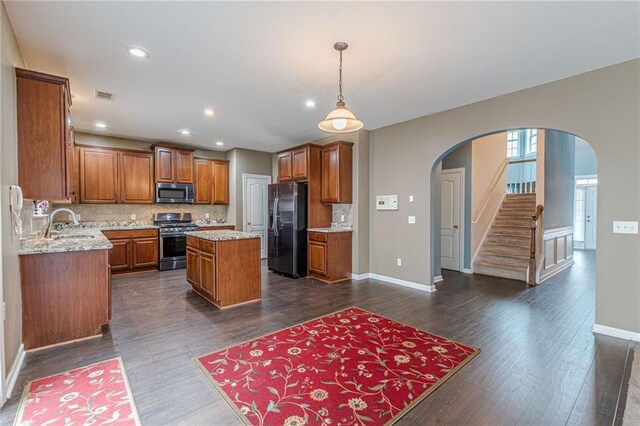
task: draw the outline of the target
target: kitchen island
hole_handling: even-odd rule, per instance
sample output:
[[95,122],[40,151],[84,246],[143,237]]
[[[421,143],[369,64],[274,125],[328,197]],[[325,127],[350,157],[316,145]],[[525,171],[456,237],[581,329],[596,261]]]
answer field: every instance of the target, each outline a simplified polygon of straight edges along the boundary
[[29,350],[95,336],[102,334],[102,326],[109,322],[111,315],[111,281],[108,257],[112,244],[98,229],[67,229],[51,238],[26,238],[21,240],[20,255],[23,324],[22,337],[25,349]]
[[224,308],[261,299],[260,248],[260,237],[255,234],[229,230],[215,230],[213,231],[199,231],[187,232],[187,244],[186,278],[192,287],[193,291],[218,308]]

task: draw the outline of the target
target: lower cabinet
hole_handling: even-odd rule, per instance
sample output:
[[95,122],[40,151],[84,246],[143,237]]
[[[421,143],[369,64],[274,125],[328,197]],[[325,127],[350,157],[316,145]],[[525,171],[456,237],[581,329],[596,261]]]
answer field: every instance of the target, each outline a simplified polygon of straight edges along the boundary
[[134,272],[144,270],[157,269],[159,259],[158,252],[158,231],[155,229],[146,229],[144,230],[119,230],[103,231],[104,235],[109,239],[113,246],[109,253],[109,263],[114,274],[121,273]]
[[316,232],[310,231],[308,234],[308,250],[307,254],[308,270],[308,277],[317,279],[324,282],[331,283],[351,279],[352,249],[352,232]]

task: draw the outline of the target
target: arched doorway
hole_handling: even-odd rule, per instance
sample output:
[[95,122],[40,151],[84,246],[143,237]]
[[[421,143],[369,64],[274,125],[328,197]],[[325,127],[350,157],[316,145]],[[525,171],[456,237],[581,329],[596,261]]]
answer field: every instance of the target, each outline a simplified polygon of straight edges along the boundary
[[[535,283],[539,283],[571,266],[574,261],[574,247],[595,249],[597,212],[597,163],[595,153],[588,143],[576,135],[559,130],[524,127],[493,132],[465,140],[440,155],[431,168],[431,267],[433,283],[442,280],[442,269],[465,273],[477,273]],[[537,231],[531,232],[531,218],[536,212],[537,206],[544,206],[544,210],[536,222]],[[580,254],[580,261],[596,262],[594,254]]]

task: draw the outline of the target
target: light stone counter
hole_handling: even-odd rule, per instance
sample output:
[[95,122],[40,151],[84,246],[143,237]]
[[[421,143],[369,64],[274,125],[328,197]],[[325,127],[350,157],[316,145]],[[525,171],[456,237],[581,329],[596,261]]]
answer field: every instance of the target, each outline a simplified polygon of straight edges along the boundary
[[199,231],[187,232],[186,235],[193,237],[210,241],[217,241],[240,240],[244,239],[261,238],[258,234],[237,231],[225,230],[211,230],[209,231]]
[[308,228],[307,231],[310,232],[330,233],[349,232],[353,232],[353,229],[351,227],[341,226],[331,226],[333,227],[312,228]]
[[53,234],[51,238],[47,239],[40,237],[28,237],[20,241],[19,255],[43,254],[54,253],[77,252],[95,250],[107,250],[113,247],[109,241],[98,228],[67,228],[61,232]]

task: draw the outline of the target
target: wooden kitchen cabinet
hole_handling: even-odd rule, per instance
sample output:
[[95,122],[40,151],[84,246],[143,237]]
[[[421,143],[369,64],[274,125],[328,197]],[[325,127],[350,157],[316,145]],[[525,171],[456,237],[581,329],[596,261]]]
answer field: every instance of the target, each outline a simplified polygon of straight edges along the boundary
[[160,183],[177,183],[190,184],[194,183],[194,159],[193,150],[183,149],[161,146],[152,146],[154,150],[155,160],[155,182]]
[[119,198],[119,203],[132,204],[149,204],[155,202],[154,173],[154,155],[150,153],[122,151],[119,154],[119,172],[121,184]]
[[71,202],[73,196],[72,171],[72,154],[70,150],[72,134],[70,113],[71,97],[68,79],[24,69],[16,68],[16,92],[19,184],[22,189],[24,198],[29,199],[46,200],[59,203]]
[[131,244],[131,239],[109,239],[113,247],[109,252],[109,261],[112,271],[116,272],[118,271],[131,269],[132,265]]
[[348,142],[339,141],[322,147],[322,180],[321,199],[322,203],[333,204],[352,204],[352,198],[353,144]]
[[203,231],[230,230],[235,230],[235,226],[233,225],[212,225],[206,226],[208,225],[199,225],[198,228],[199,231]]
[[352,232],[318,232],[308,231],[308,250],[307,254],[308,270],[308,276],[328,283],[333,283],[346,280],[351,279],[352,257]]
[[154,169],[154,157],[151,153],[103,148],[83,147],[79,148],[79,170],[80,202],[88,204],[113,204],[118,203],[141,204],[149,204],[154,202],[155,189],[153,181]]
[[304,147],[306,148],[299,149],[292,152],[292,174],[294,180],[304,180],[308,178],[308,165],[309,147]]
[[289,181],[293,179],[293,169],[292,152],[278,153],[278,182],[282,182]]
[[158,229],[139,229],[137,230],[107,230],[102,232],[109,240],[113,246],[109,254],[109,263],[114,273],[120,273],[135,272],[144,270],[157,269],[159,258]]
[[96,148],[80,148],[80,202],[85,204],[106,203],[117,203],[119,199],[118,151]]
[[229,204],[229,172],[228,161],[224,160],[215,160],[200,158],[194,159],[195,179],[195,204]]

